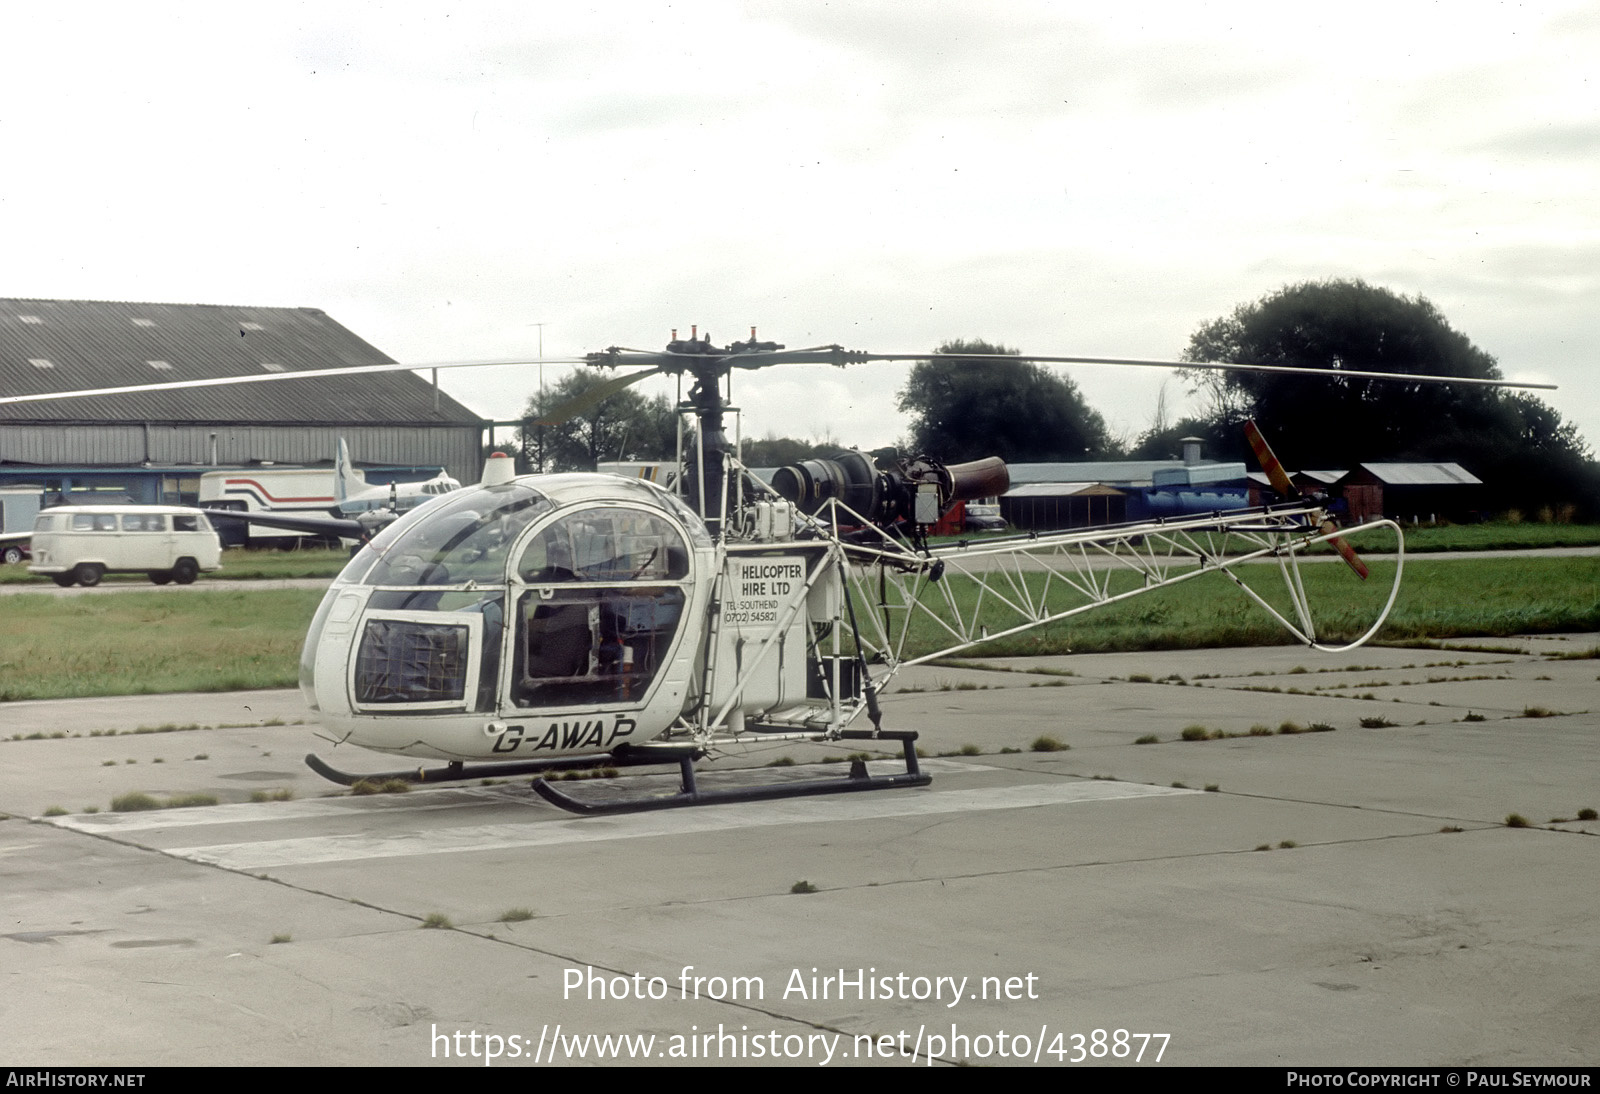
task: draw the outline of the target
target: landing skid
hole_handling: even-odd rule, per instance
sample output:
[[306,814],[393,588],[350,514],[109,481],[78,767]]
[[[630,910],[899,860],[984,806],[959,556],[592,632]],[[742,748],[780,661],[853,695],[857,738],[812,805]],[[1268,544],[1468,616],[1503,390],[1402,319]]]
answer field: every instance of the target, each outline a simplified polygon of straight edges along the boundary
[[437,784],[447,782],[572,770],[587,770],[602,766],[631,766],[662,763],[662,758],[626,754],[620,750],[612,755],[596,755],[515,763],[477,763],[470,766],[458,761],[440,767],[371,773],[351,773],[336,769],[314,754],[305,756],[305,762],[314,772],[331,781],[349,787],[362,780],[373,781],[403,780],[407,782]]
[[864,760],[852,760],[849,774],[844,777],[719,790],[701,790],[697,784],[694,769],[695,756],[678,756],[682,789],[675,795],[606,802],[580,801],[541,777],[533,781],[533,789],[547,801],[565,810],[582,815],[613,815],[712,804],[759,801],[840,793],[923,786],[931,783],[931,776],[920,771],[914,743],[919,735],[913,731],[845,731],[842,738],[899,740],[902,744],[906,773],[874,776],[868,774]]

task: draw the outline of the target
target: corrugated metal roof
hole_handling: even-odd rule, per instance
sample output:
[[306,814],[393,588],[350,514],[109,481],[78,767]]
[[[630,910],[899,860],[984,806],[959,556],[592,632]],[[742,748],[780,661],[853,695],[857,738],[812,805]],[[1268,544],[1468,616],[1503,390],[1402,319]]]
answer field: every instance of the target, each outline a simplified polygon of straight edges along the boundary
[[[1298,478],[1315,482],[1324,485],[1333,485],[1349,473],[1344,470],[1309,470],[1286,472],[1291,479]],[[1261,486],[1270,486],[1270,480],[1264,471],[1249,471],[1247,476],[1251,482]]]
[[1152,485],[1159,489],[1194,487],[1224,483],[1242,482],[1247,474],[1243,462],[1198,464],[1157,470],[1152,474]]
[[1075,482],[1073,483],[1026,483],[1013,486],[1003,497],[1010,499],[1034,497],[1089,496],[1122,496],[1123,491],[1102,484],[1089,482]]
[[[206,378],[389,363],[393,360],[317,309],[157,303],[0,299],[0,394],[26,394]],[[436,410],[432,385],[410,372],[270,383],[0,406],[0,421],[138,421],[424,423],[477,423],[479,416],[441,392]]]
[[1433,485],[1479,485],[1482,481],[1456,463],[1364,463],[1360,466],[1386,485],[1396,486]]
[[1155,470],[1183,467],[1181,459],[1106,461],[1074,463],[1011,463],[1009,468],[1012,482],[1098,482],[1116,485],[1150,485]]

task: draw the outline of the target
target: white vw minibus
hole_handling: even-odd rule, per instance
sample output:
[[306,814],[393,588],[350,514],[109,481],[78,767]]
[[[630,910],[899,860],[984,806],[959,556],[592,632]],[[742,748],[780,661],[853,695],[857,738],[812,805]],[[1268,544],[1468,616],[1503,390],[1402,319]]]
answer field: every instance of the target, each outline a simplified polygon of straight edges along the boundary
[[191,584],[200,573],[220,569],[221,547],[218,537],[203,511],[170,506],[88,505],[53,507],[39,513],[33,531],[30,572],[50,576],[59,586],[96,586],[106,572],[145,572],[155,584]]

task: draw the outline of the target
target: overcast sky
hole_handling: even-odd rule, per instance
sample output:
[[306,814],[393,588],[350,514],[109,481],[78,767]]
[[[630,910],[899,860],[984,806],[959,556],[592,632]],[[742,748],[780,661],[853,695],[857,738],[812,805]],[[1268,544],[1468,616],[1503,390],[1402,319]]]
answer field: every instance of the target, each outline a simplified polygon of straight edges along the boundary
[[[1512,378],[1561,383],[1546,399],[1600,443],[1600,406],[1592,369],[1600,334],[1600,6],[1591,2],[1157,3],[626,2],[8,5],[1,85],[0,296],[319,307],[393,357],[424,362],[537,355],[573,355],[615,344],[650,349],[695,323],[721,343],[759,333],[792,347],[831,343],[880,352],[928,350],[950,338],[983,338],[1038,353],[1175,357],[1198,325],[1296,280],[1353,277],[1429,299]],[[894,405],[903,367],[773,369],[737,381],[746,435],[784,434],[872,447],[905,434]],[[1133,437],[1150,425],[1164,373],[1080,367],[1070,373],[1116,431]],[[445,387],[487,418],[515,418],[537,383],[537,369],[447,374]]]

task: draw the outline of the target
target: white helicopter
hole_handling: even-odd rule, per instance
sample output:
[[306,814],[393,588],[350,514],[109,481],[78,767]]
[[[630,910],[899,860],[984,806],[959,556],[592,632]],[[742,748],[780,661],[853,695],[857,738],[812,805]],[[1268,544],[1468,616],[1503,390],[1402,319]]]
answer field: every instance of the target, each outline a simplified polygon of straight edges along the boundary
[[[679,494],[643,481],[602,474],[515,475],[510,458],[489,459],[481,484],[435,497],[377,532],[334,581],[313,618],[300,663],[300,688],[328,740],[442,764],[383,774],[349,774],[310,754],[307,764],[334,781],[396,777],[422,782],[611,765],[678,764],[682,785],[670,796],[603,802],[581,800],[541,778],[533,784],[543,797],[576,813],[602,813],[924,785],[912,730],[883,728],[877,696],[902,668],[1212,573],[1225,574],[1302,644],[1332,652],[1361,645],[1381,628],[1398,592],[1401,567],[1371,628],[1346,646],[1322,643],[1298,567],[1309,550],[1328,543],[1363,577],[1367,576],[1345,537],[1398,525],[1382,519],[1339,530],[1322,499],[1301,497],[1252,425],[1249,438],[1283,502],[1274,506],[1076,531],[930,546],[925,532],[957,501],[1005,492],[1010,476],[997,458],[951,467],[925,456],[881,469],[857,451],[781,469],[769,487],[740,466],[723,426],[730,371],[790,363],[928,360],[937,354],[862,354],[833,346],[795,352],[754,338],[748,341],[717,349],[707,338],[674,339],[662,354],[612,349],[583,359],[592,366],[640,366],[587,393],[583,407],[650,376],[668,373],[692,381],[679,409],[696,421],[689,453],[680,452]],[[695,762],[742,747],[778,740],[896,741],[905,771],[875,775],[855,761],[846,777],[712,790],[696,785]],[[1240,579],[1238,568],[1264,560],[1279,564],[1289,609],[1281,611]],[[1025,360],[1296,372],[1283,367],[1025,356]],[[1341,375],[1436,383],[1438,377],[1343,371]]]

